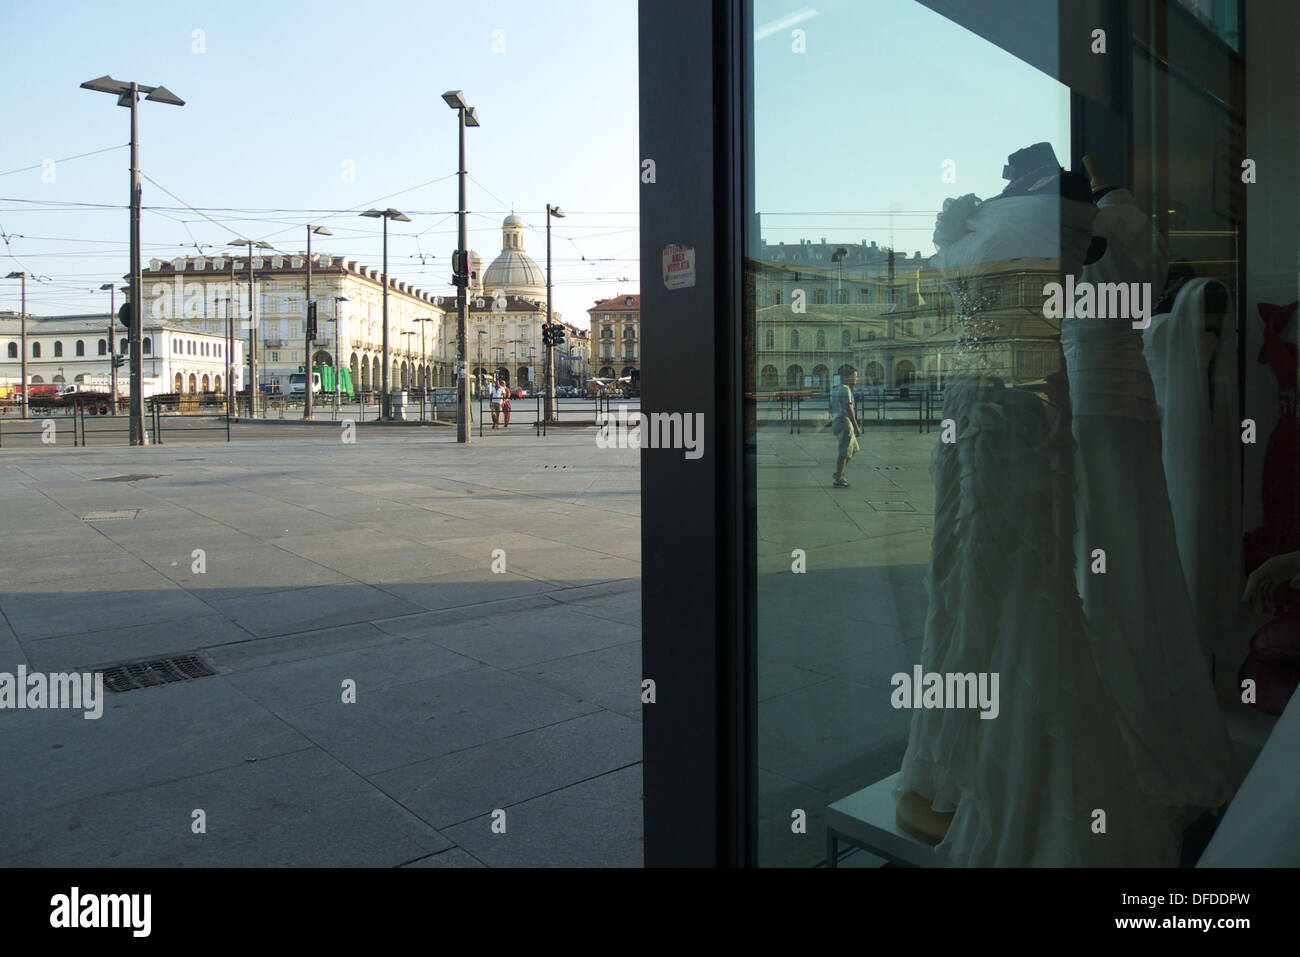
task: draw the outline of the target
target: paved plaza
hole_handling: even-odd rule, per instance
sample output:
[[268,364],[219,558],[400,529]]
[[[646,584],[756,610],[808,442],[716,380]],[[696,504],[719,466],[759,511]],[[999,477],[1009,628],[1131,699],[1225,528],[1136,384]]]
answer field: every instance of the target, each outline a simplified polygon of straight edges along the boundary
[[640,866],[643,862],[640,697],[640,486],[637,450],[597,448],[592,429],[492,432],[465,448],[448,428],[360,426],[347,444],[338,425],[296,426],[244,425],[229,445],[213,436],[145,448],[50,446],[0,450],[0,524],[7,546],[0,560],[0,673],[84,671],[187,654],[198,656],[216,674],[106,695],[102,718],[90,721],[74,710],[0,710],[0,748],[6,769],[0,789],[0,863],[7,865],[114,866]]

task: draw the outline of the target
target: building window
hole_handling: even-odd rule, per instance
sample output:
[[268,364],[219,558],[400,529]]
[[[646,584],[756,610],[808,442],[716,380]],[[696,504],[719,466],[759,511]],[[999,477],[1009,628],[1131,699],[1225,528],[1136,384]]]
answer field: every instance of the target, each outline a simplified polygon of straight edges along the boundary
[[778,289],[773,292],[773,301],[775,305],[781,305],[783,302],[783,290]]
[[819,288],[814,290],[813,299],[814,304],[827,304],[828,300],[826,289]]
[[119,354],[127,354],[128,339],[124,337],[120,341]]
[[841,334],[841,344],[843,348],[851,348],[852,336],[850,330],[843,330]]
[[32,357],[37,358],[41,357],[41,346],[39,342],[33,342],[32,347]]
[[819,329],[816,333],[816,348],[820,350],[826,348],[826,341],[825,332]]
[[54,346],[54,358],[63,357],[63,343],[60,341],[55,341]]
[[[765,347],[768,349],[774,349],[774,341],[775,337],[774,330],[770,329],[766,331],[765,338]],[[775,370],[773,370],[774,374]]]
[[272,351],[270,354],[270,362],[279,362],[279,351]]
[[151,337],[144,337],[142,341],[142,355],[151,355]]
[[85,356],[85,342],[82,340],[77,340],[75,344],[75,355],[79,357]]
[[849,290],[843,289],[839,289],[837,292],[837,302],[840,304],[849,304]]
[[106,340],[98,340],[98,355],[102,356],[107,355],[107,344]]
[[792,330],[789,335],[790,349],[796,351],[799,347],[799,335],[798,330]]
[[8,345],[8,358],[18,358],[18,347],[17,343],[10,342]]
[[869,288],[862,288],[860,291],[860,303],[866,304],[874,302],[873,290]]
[[613,338],[613,331],[612,327],[604,327],[601,331],[601,338]]

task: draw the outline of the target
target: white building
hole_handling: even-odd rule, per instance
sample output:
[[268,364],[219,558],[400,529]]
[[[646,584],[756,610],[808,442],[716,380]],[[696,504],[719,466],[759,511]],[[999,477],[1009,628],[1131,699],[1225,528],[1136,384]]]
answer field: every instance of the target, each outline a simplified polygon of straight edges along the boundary
[[[30,385],[77,383],[89,376],[111,376],[113,351],[128,357],[126,362],[118,371],[119,393],[126,394],[130,371],[129,349],[125,328],[115,321],[110,329],[109,316],[102,314],[49,317],[26,317],[27,377]],[[224,334],[187,328],[177,323],[146,318],[142,331],[143,376],[158,379],[161,392],[222,392],[227,377],[226,342]],[[9,386],[19,386],[21,379],[21,319],[16,313],[0,313],[0,381]],[[238,371],[243,353],[237,340],[231,357],[237,389],[243,385]]]

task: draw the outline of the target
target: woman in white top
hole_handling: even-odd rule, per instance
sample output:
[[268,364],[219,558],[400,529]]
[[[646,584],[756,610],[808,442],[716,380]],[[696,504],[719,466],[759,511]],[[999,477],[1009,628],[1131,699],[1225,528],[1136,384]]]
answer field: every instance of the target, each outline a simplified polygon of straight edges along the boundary
[[498,429],[501,411],[506,392],[501,380],[495,378],[491,393],[491,415],[493,424],[491,429]]

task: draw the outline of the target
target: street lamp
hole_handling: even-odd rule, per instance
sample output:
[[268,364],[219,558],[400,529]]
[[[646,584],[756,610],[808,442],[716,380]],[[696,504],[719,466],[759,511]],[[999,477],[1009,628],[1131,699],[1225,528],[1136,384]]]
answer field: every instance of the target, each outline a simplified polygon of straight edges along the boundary
[[360,214],[363,218],[383,218],[383,302],[382,306],[383,324],[382,346],[383,362],[381,374],[381,417],[386,420],[392,418],[390,387],[388,301],[388,220],[410,222],[409,217],[399,211],[390,208],[385,210],[370,209]]
[[316,331],[314,327],[315,311],[311,296],[312,263],[311,256],[311,238],[313,234],[324,235],[334,235],[326,227],[307,225],[306,274],[306,285],[304,319],[305,364],[305,380],[304,421],[311,420],[313,412],[313,375],[312,352]]
[[[547,245],[547,258],[546,281],[547,303],[546,323],[548,327],[552,324],[551,230],[551,217],[565,218],[565,214],[560,207],[548,204],[546,225]],[[545,417],[547,421],[555,420],[554,379],[554,346],[547,343],[545,358]]]
[[425,347],[425,324],[435,321],[430,317],[417,317],[414,321],[420,324],[421,346],[421,389],[422,393],[427,392],[429,385],[429,376],[427,365]]
[[252,252],[253,248],[270,249],[271,245],[267,242],[243,238],[238,238],[229,242],[229,246],[248,246],[249,289],[248,293],[249,337],[249,418],[255,418],[259,387],[257,379],[257,356],[256,319],[254,307],[254,290],[255,282]]
[[26,273],[22,271],[9,272],[6,279],[21,279],[21,287],[20,340],[21,338],[20,379],[21,407],[21,418],[25,419],[28,415],[28,393],[26,360],[27,356],[25,293]]
[[334,299],[335,305],[333,320],[334,328],[333,352],[334,356],[334,410],[336,417],[339,409],[339,395],[341,387],[341,382],[339,374],[339,357],[340,343],[338,317],[339,303],[350,301],[347,297],[336,295]]
[[110,310],[108,314],[107,337],[107,349],[110,366],[111,386],[112,401],[110,406],[112,415],[117,415],[118,390],[116,366],[113,362],[115,351],[112,346],[114,333],[113,320],[115,312],[115,283],[103,283],[99,288],[100,291],[110,291]]
[[118,95],[118,105],[129,107],[131,131],[130,146],[130,315],[128,330],[130,361],[130,415],[129,432],[131,445],[145,445],[143,394],[142,340],[142,287],[140,230],[141,206],[137,105],[140,94],[144,94],[147,101],[183,106],[185,102],[162,86],[147,86],[134,82],[117,81],[106,75],[80,84],[80,88]]
[[469,413],[470,397],[467,370],[467,336],[468,314],[467,289],[470,279],[470,257],[467,240],[465,127],[479,127],[479,123],[475,109],[469,106],[460,90],[443,93],[443,99],[458,115],[459,137],[459,172],[458,246],[453,265],[453,279],[457,289],[457,309],[458,361],[459,373],[457,409],[457,443],[470,442]]

